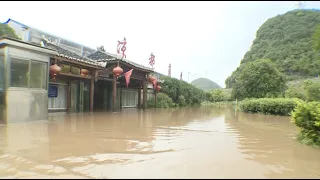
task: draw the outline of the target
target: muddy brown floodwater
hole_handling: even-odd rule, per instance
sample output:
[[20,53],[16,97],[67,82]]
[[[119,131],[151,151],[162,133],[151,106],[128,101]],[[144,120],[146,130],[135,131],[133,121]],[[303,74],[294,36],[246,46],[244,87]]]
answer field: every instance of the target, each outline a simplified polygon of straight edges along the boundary
[[202,108],[186,108],[175,110],[150,109],[145,111],[133,109],[125,109],[120,113],[71,114],[67,115],[56,114],[50,116],[48,120],[22,123],[14,123],[0,126],[0,178],[7,178],[320,178],[320,150],[299,143],[295,140],[298,129],[290,121],[289,117],[265,116],[235,112],[230,108],[200,107]]

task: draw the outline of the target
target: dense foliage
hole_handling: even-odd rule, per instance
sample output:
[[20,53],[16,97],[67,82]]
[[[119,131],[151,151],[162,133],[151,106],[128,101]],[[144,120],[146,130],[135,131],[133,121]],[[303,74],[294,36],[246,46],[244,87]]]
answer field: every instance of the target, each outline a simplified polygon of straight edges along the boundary
[[200,104],[205,98],[205,94],[203,90],[199,89],[188,83],[177,79],[166,76],[164,76],[160,78],[165,81],[164,82],[161,86],[162,86],[161,92],[162,92],[168,95],[173,101],[173,103],[177,104],[180,106],[193,105]]
[[307,103],[300,103],[292,114],[292,117],[296,125],[301,128],[300,135],[299,133],[299,138],[303,143],[312,145],[311,144],[319,146],[320,144],[320,102],[311,102]]
[[[176,105],[168,95],[160,92],[160,93],[157,94],[157,108],[166,108],[175,107]],[[147,103],[147,104],[149,108],[153,108],[155,105],[154,98],[150,98]]]
[[239,73],[236,79],[235,78],[234,86],[232,90],[232,97],[238,99],[253,98],[276,97],[280,96],[285,90],[286,86],[286,82],[285,77],[277,68],[275,63],[268,59],[260,59],[253,62],[248,62]]
[[[206,97],[206,96],[205,92],[186,82],[173,78],[166,76],[161,76],[160,79],[165,81],[161,84],[162,88],[159,94],[158,92],[157,99],[157,107],[162,108],[174,107],[178,106],[180,107],[192,105],[198,105],[202,103]],[[154,107],[154,100],[152,97],[148,102],[148,107]]]
[[233,100],[231,98],[231,90],[229,89],[216,89],[212,90],[208,92],[206,92],[206,101],[213,102],[218,102],[229,101]]
[[320,25],[320,11],[314,10],[295,10],[269,19],[257,30],[256,37],[249,51],[244,56],[239,67],[227,78],[225,83],[227,88],[233,88],[235,84],[236,79],[239,75],[241,70],[249,62],[255,61],[259,59],[271,59],[283,73],[292,79],[303,77],[315,76],[320,73],[320,61],[315,50],[313,49],[319,50],[320,48],[319,40],[320,34],[320,27],[316,28],[319,23]]
[[20,39],[16,34],[14,30],[6,24],[4,24],[0,23],[0,36],[4,36],[13,38],[18,39]]
[[304,81],[300,81],[293,83],[289,84],[289,88],[285,91],[285,97],[290,98],[298,98],[307,101],[320,101],[320,80],[319,78],[315,78],[313,79],[306,80]]
[[297,106],[302,101],[298,99],[292,98],[294,99],[282,98],[261,98],[257,99],[246,99],[240,102],[240,110],[251,113],[257,113],[275,115],[287,116],[291,114],[291,113]]
[[199,78],[194,80],[190,83],[196,87],[205,91],[208,91],[214,89],[221,88],[218,84],[214,82],[209,79],[205,78]]
[[301,86],[290,86],[285,92],[285,97],[288,98],[298,98],[302,100],[307,100],[307,95],[304,88]]

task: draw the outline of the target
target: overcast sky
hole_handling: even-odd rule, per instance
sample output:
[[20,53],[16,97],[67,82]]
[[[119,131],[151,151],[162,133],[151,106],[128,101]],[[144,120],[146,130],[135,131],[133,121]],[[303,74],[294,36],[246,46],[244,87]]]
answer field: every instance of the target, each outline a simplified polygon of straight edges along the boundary
[[[155,70],[164,74],[168,74],[168,64],[172,63],[172,76],[178,78],[183,71],[183,80],[188,81],[188,72],[190,72],[189,81],[199,77],[206,77],[216,82],[221,86],[225,87],[224,81],[238,65],[254,39],[257,30],[267,19],[294,9],[297,1],[279,1],[233,2],[229,1],[221,2],[217,1],[205,2],[196,1],[192,2],[153,1],[147,2],[112,2],[108,1],[100,2],[71,2],[63,1],[55,2],[51,1],[45,2],[5,2],[1,1],[0,21],[4,22],[10,18],[27,25],[57,36],[94,48],[102,44],[109,53],[116,53],[117,40],[127,39],[127,58],[140,64],[148,66],[148,59],[151,52],[155,54]],[[320,8],[320,2],[307,2],[305,8]]]

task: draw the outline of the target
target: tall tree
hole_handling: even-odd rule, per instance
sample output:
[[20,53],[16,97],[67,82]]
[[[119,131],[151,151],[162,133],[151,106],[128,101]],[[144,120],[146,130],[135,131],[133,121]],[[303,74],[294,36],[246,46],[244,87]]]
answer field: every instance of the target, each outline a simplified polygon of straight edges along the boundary
[[234,98],[242,99],[247,98],[256,98],[271,97],[275,97],[284,92],[286,88],[286,83],[285,76],[278,69],[275,63],[274,63],[269,59],[260,59],[255,61],[246,63],[242,70],[238,73],[238,77],[236,77],[235,81],[235,85],[232,91],[232,94]]

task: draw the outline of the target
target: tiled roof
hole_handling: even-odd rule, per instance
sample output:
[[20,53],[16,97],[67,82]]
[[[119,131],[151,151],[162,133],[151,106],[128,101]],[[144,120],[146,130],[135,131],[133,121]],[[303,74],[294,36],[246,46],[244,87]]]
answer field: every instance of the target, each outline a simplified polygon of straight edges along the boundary
[[112,53],[105,52],[98,50],[93,53],[87,56],[88,58],[98,61],[102,61],[113,60],[114,58],[114,60],[118,57],[114,54],[110,54]]
[[147,67],[136,63],[128,60],[126,59],[117,59],[117,55],[106,52],[105,52],[98,50],[97,51],[93,53],[88,56],[87,57],[97,61],[98,62],[107,62],[122,61],[134,66],[138,68],[143,69],[149,71],[154,71],[149,67]]
[[58,46],[54,44],[49,41],[46,41],[46,47],[55,50],[58,54],[58,56],[67,58],[68,59],[73,60],[84,63],[100,67],[104,67],[106,66],[101,64],[103,63],[100,63],[91,59],[87,57],[84,57],[70,51]]

